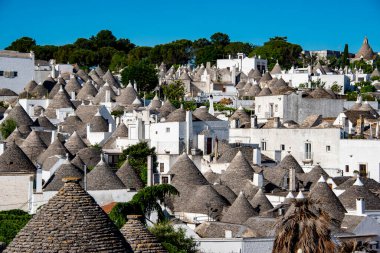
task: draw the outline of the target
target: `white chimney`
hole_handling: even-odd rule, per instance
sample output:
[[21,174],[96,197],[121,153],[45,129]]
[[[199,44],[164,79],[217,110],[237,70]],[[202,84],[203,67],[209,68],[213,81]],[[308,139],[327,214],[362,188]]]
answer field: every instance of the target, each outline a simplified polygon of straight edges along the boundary
[[232,238],[232,231],[230,230],[225,230],[225,238]]
[[191,148],[192,132],[193,134],[192,125],[192,112],[190,111],[186,111],[186,150],[187,154],[190,154]]
[[36,193],[42,193],[42,169],[40,165],[38,164],[37,164],[36,181]]
[[51,142],[52,144],[55,140],[56,136],[56,130],[52,130],[51,134],[52,134],[51,138]]
[[71,94],[71,100],[75,100],[75,91],[72,91]]
[[365,202],[364,198],[359,197],[359,198],[356,199],[356,209],[357,215],[364,215],[365,211]]
[[233,66],[231,72],[231,81],[234,86],[235,86],[236,82],[236,70],[235,66]]
[[108,132],[111,133],[113,132],[113,127],[112,123],[109,123],[109,127]]
[[147,186],[152,186],[153,184],[152,180],[153,172],[153,165],[152,156],[148,156],[147,159]]
[[257,116],[255,115],[254,114],[251,118],[251,128],[257,128],[258,126],[257,120]]
[[263,176],[262,172],[258,173],[254,173],[253,176],[253,185],[254,185],[261,188],[262,186],[263,188]]
[[214,108],[213,97],[211,94],[209,97],[209,108],[208,113],[214,116]]
[[260,148],[256,148],[254,149],[253,150],[253,164],[257,165],[261,165],[261,150]]
[[105,102],[110,102],[110,91],[108,90],[106,90],[105,97]]

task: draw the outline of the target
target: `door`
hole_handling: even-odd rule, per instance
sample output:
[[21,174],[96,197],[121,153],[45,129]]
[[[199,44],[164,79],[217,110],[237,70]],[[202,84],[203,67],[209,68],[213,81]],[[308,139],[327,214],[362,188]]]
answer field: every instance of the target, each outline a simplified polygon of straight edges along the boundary
[[212,138],[207,138],[206,145],[206,154],[210,154],[212,151]]
[[361,177],[365,177],[366,179],[367,175],[367,164],[359,164],[359,176]]

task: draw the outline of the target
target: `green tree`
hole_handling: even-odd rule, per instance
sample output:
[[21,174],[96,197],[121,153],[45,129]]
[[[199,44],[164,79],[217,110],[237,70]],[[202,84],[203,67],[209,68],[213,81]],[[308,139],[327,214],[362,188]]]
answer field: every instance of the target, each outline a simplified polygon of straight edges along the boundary
[[151,47],[141,46],[143,47],[136,47],[129,51],[128,55],[127,56],[127,65],[131,65],[141,61],[144,60],[148,60],[150,53],[152,49]]
[[32,47],[36,45],[36,41],[33,39],[29,37],[22,37],[12,42],[9,46],[4,49],[8,50],[12,50],[22,52],[30,52],[32,48]]
[[342,90],[342,86],[338,85],[335,81],[331,87],[331,90],[335,93],[340,93]]
[[114,54],[111,60],[111,62],[109,66],[109,69],[112,71],[118,71],[123,68],[127,65],[127,55],[123,52],[116,52],[118,53]]
[[372,73],[373,70],[372,65],[371,65],[367,63],[362,59],[361,60],[355,61],[354,62],[350,64],[351,69],[355,69],[354,68],[358,69],[362,69],[364,73],[368,74]]
[[93,50],[95,46],[94,43],[94,41],[84,38],[79,38],[73,43],[75,44],[73,44],[76,48],[81,49]]
[[185,88],[183,83],[181,80],[177,80],[167,85],[163,85],[161,86],[163,91],[163,93],[166,98],[166,99],[173,100],[179,100],[183,98],[185,94]]
[[85,49],[76,49],[70,54],[69,58],[69,62],[72,64],[76,63],[80,65],[81,66],[86,66],[88,67],[96,65],[97,61],[95,52]]
[[194,41],[193,44],[193,48],[200,49],[198,48],[203,48],[203,47],[211,45],[211,42],[205,38],[201,38],[199,39]]
[[211,35],[210,39],[212,43],[213,44],[217,46],[221,46],[223,47],[229,44],[230,43],[230,39],[228,35],[220,32],[218,32]]
[[108,69],[109,66],[114,55],[115,54],[119,52],[114,48],[112,47],[103,47],[97,50],[97,63],[102,67],[106,69]]
[[345,66],[349,66],[349,53],[348,44],[345,44],[344,51],[342,55],[342,61],[341,59],[342,65],[343,69]]
[[280,65],[284,68],[288,69],[298,62],[302,49],[300,45],[290,43],[287,41],[287,37],[275,37],[268,40],[270,41],[265,42],[263,46],[256,47],[250,54],[250,56],[255,56],[253,55],[261,56],[261,58],[267,59],[269,64],[268,68],[271,69],[275,64],[277,60]]
[[223,50],[219,47],[217,47],[213,45],[211,45],[201,48],[195,52],[195,61],[196,65],[205,64],[208,62],[215,64],[217,59],[222,57],[223,55]]
[[55,51],[54,58],[56,59],[57,63],[65,63],[69,62],[69,60],[71,53],[75,50],[75,46],[71,44],[66,44],[68,45],[60,46],[56,52]]
[[158,79],[155,67],[153,64],[148,63],[148,62],[143,60],[129,65],[125,68],[123,70],[121,74],[122,80],[123,85],[127,84],[130,80],[131,82],[135,81],[137,82],[137,86],[140,91],[144,91],[148,92],[153,90],[158,84]]
[[24,211],[15,209],[15,210],[4,211],[0,211],[0,242],[5,242],[3,243],[9,244],[14,238],[17,234],[27,223],[31,218],[32,216],[25,212]]
[[146,187],[138,191],[133,197],[131,201],[124,203],[119,203],[114,206],[109,216],[116,226],[120,228],[126,223],[127,219],[127,215],[142,215],[145,217],[149,217],[152,212],[157,212],[159,221],[165,220],[165,217],[160,204],[164,202],[167,197],[179,195],[179,193],[175,187],[171,185],[167,184],[160,184]]
[[155,148],[149,148],[149,145],[145,142],[140,142],[136,144],[129,146],[127,149],[123,150],[123,152],[119,158],[118,168],[119,167],[120,167],[128,157],[128,161],[131,166],[136,169],[139,174],[142,180],[146,185],[147,179],[147,158],[149,155],[152,156],[153,164],[153,168],[157,168],[157,156],[155,152]]
[[170,253],[194,253],[198,252],[197,248],[197,244],[192,237],[187,237],[184,229],[180,227],[177,231],[169,222],[161,222],[157,224],[150,228],[150,231],[155,235],[158,240],[166,249]]
[[0,125],[0,131],[1,135],[3,138],[4,139],[8,138],[9,135],[16,129],[17,125],[16,121],[12,119],[5,119]]
[[232,42],[224,47],[224,53],[227,54],[235,55],[238,53],[243,53],[247,55],[253,50],[254,46],[248,43],[238,42]]
[[120,38],[115,42],[115,46],[114,47],[118,50],[123,52],[127,54],[127,53],[135,47],[135,44],[131,43],[132,42],[128,39],[124,38]]
[[37,46],[33,46],[32,49],[34,51],[35,57],[36,59],[49,61],[50,59],[54,59],[54,55],[57,51],[59,47],[58,46],[48,45],[43,46],[35,45]]
[[102,30],[98,32],[96,36],[92,36],[90,39],[94,44],[96,49],[99,49],[105,47],[114,47],[116,43],[116,38],[112,33],[111,31],[107,30]]

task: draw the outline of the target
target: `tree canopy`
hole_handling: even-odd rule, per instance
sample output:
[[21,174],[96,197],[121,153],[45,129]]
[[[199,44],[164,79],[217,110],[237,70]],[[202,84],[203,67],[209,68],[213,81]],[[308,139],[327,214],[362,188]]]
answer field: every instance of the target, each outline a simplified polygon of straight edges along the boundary
[[121,74],[123,84],[128,84],[129,80],[131,82],[136,81],[138,90],[141,91],[152,91],[158,84],[158,79],[157,74],[155,68],[155,66],[144,60],[143,60],[131,64],[124,68]]
[[36,41],[33,39],[29,37],[22,37],[12,42],[11,45],[5,48],[7,50],[12,50],[22,52],[29,52],[33,49],[31,48],[36,45]]
[[16,121],[12,119],[5,119],[0,125],[0,132],[3,139],[9,138],[7,137],[16,129],[17,125]]
[[9,244],[17,234],[27,223],[31,218],[32,216],[25,212],[24,211],[15,209],[15,210],[4,211],[0,211],[0,242],[5,242],[3,243]]

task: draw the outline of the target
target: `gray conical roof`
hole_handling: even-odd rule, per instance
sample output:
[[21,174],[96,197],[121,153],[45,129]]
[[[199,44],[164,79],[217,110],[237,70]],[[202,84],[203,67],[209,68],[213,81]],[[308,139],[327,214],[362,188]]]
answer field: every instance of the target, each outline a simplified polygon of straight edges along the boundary
[[111,87],[120,88],[120,86],[118,82],[114,76],[112,74],[109,69],[108,69],[106,73],[104,74],[103,79],[105,82],[109,83],[109,84]]
[[95,252],[123,252],[133,252],[128,243],[114,224],[89,194],[82,189],[78,182],[71,179],[70,181],[66,182],[60,191],[46,203],[18,234],[8,246],[4,252],[10,253],[39,252]]
[[161,108],[162,104],[160,100],[156,94],[155,96],[150,103],[149,106],[150,109],[157,109]]
[[278,167],[280,167],[284,169],[287,169],[294,168],[296,173],[304,173],[303,169],[302,168],[294,157],[290,154],[289,154],[285,156],[278,165]]
[[121,89],[120,95],[116,97],[116,102],[120,104],[125,106],[130,105],[134,102],[137,96],[137,92],[136,91],[130,83],[125,87],[126,88]]
[[209,181],[207,181],[191,159],[190,159],[186,153],[182,153],[184,154],[180,155],[170,169],[171,170],[167,173],[172,175],[172,178],[171,183],[174,185],[178,184],[203,185],[207,185]]
[[272,69],[270,73],[272,75],[277,74],[281,74],[282,72],[281,66],[280,66],[278,62],[277,62]]
[[91,120],[89,124],[90,124],[90,131],[93,132],[108,132],[109,129],[109,125],[107,120],[100,115],[100,113],[97,113]]
[[32,162],[28,157],[22,150],[20,147],[19,147],[14,143],[10,143],[5,150],[3,154],[0,155],[0,173],[34,173],[36,172],[36,168]]
[[24,88],[24,92],[25,91],[29,93],[31,93],[33,90],[38,84],[33,80],[32,80],[28,82]]
[[260,214],[269,210],[273,209],[273,205],[271,203],[265,195],[262,190],[263,189],[259,189],[259,190],[250,201],[250,203],[255,210]]
[[160,114],[160,116],[165,118],[166,117],[172,112],[177,109],[173,106],[173,104],[168,100],[166,100],[159,110]]
[[233,120],[239,120],[240,124],[240,126],[249,125],[250,125],[250,116],[246,113],[242,107],[240,107],[233,113],[229,119],[230,121]]
[[84,126],[84,122],[75,114],[71,114],[67,116],[64,121],[59,124],[60,128],[61,128],[60,131],[66,133],[72,134],[75,131],[80,131]]
[[116,148],[116,139],[119,137],[128,137],[128,130],[127,126],[123,123],[121,123],[112,134],[104,143],[103,145],[103,149],[111,149]]
[[48,90],[41,84],[38,85],[30,92],[33,97],[37,99],[47,98],[48,96]]
[[251,205],[244,195],[243,192],[240,192],[237,198],[224,214],[222,218],[222,222],[225,222],[238,224],[242,224],[247,221],[250,217],[255,216],[259,215],[258,214]]
[[80,69],[79,69],[76,74],[85,82],[87,82],[89,80],[89,76],[84,70]]
[[81,184],[82,185],[84,174],[82,170],[72,164],[67,160],[65,160],[54,173],[45,184],[43,188],[44,191],[59,191],[64,185],[63,179],[72,177],[81,179],[80,185]]
[[55,139],[52,144],[50,144],[46,150],[38,156],[37,161],[39,164],[43,164],[44,161],[49,157],[51,157],[55,155],[64,156],[69,152],[61,142],[59,139],[60,138],[55,138]]
[[20,132],[17,127],[16,127],[13,132],[9,135],[5,141],[6,145],[7,146],[11,145],[14,141],[19,147],[21,145],[24,139],[23,140],[23,136]]
[[29,126],[33,124],[33,122],[32,120],[21,105],[18,102],[15,107],[12,108],[6,118],[7,119],[13,119],[16,123],[18,127],[25,125]]
[[241,151],[239,151],[231,162],[227,168],[222,174],[220,178],[222,184],[226,185],[237,194],[242,190],[243,186],[241,182],[247,179],[251,180],[253,177],[254,171],[250,164],[248,162],[244,157]]
[[99,66],[98,65],[95,69],[96,74],[100,77],[103,77],[105,73],[101,67]]
[[89,167],[94,167],[100,162],[101,150],[95,147],[85,147],[87,148],[83,148],[77,152],[77,156],[79,156],[82,161]]
[[106,102],[106,95],[107,91],[109,91],[110,97],[110,101],[115,101],[116,94],[107,82],[106,84],[102,86],[99,90],[97,94],[93,100],[93,101],[95,104],[99,104],[105,102]]
[[69,138],[66,142],[64,146],[69,150],[71,154],[75,154],[80,150],[87,147],[87,146],[81,138],[77,133],[75,130],[74,132]]
[[129,162],[125,161],[123,165],[117,170],[116,174],[123,183],[127,189],[134,189],[139,190],[143,188],[144,184],[135,169],[130,166]]
[[43,152],[47,149],[47,147],[43,141],[39,136],[36,131],[32,131],[28,136],[23,142],[20,148],[23,150],[23,151],[29,158],[33,163],[37,161],[37,157]]
[[309,194],[309,198],[313,200],[318,204],[320,208],[329,214],[330,218],[336,220],[340,222],[342,221],[346,212],[345,208],[344,207],[338,198],[325,181],[322,175],[321,178],[314,186],[311,190]]
[[87,178],[87,189],[90,190],[109,190],[122,189],[126,189],[125,185],[122,182],[118,177],[107,164],[101,158],[101,161],[88,173]]
[[120,230],[123,235],[132,248],[135,253],[139,252],[140,253],[167,253],[167,252],[158,240],[138,218],[133,218],[129,215],[128,220]]
[[41,115],[34,121],[33,126],[42,127],[46,130],[56,130],[56,128],[46,116],[42,115]]
[[79,94],[78,93],[82,87],[75,76],[73,76],[75,75],[71,76],[69,81],[67,83],[65,87],[65,90],[70,94],[72,93],[70,92],[75,92],[75,94]]
[[46,108],[45,115],[49,118],[55,118],[57,117],[56,112],[57,109],[66,108],[75,108],[70,99],[70,97],[65,90],[61,87],[59,91],[57,93],[49,103],[48,107]]
[[76,97],[79,100],[88,100],[93,98],[97,95],[98,91],[94,86],[91,81],[87,81],[87,82],[83,84],[83,86],[78,93]]

